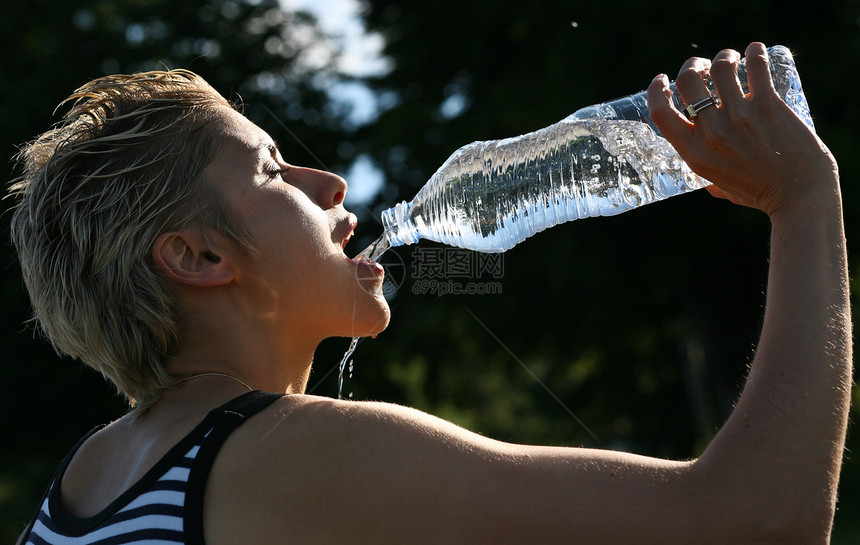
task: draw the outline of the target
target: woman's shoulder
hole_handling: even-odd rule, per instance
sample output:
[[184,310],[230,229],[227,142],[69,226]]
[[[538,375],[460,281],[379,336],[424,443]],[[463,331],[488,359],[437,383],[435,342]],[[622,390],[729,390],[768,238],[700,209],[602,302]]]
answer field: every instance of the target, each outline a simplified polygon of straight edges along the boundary
[[389,458],[393,451],[426,453],[427,448],[449,449],[455,445],[462,445],[464,450],[505,449],[503,444],[473,433],[451,423],[418,410],[390,403],[361,401],[348,401],[308,395],[287,395],[275,401],[235,430],[224,444],[213,468],[213,474],[226,482],[235,481],[239,487],[277,483],[283,486],[299,487],[313,484],[337,474],[347,476],[356,471],[370,472],[367,460],[374,460],[374,467],[385,470],[376,462]]
[[[337,532],[330,522],[345,518],[354,521],[350,527],[356,529],[376,518],[372,506],[397,496],[397,491],[426,489],[447,469],[445,453],[483,450],[491,441],[417,410],[389,403],[350,401],[306,395],[287,395],[260,411],[232,433],[218,454],[207,483],[207,535],[252,537],[257,542],[275,543],[285,535],[318,539],[321,532]],[[357,508],[352,500],[359,493],[368,503]],[[376,499],[372,503],[368,498],[372,490]],[[254,527],[247,526],[248,521],[257,521]],[[426,466],[421,461],[434,461]]]
[[342,437],[345,432],[364,429],[369,425],[382,420],[389,423],[393,419],[416,419],[426,415],[417,410],[390,403],[378,402],[343,400],[327,397],[304,394],[288,394],[276,400],[260,411],[234,432],[230,447],[240,450],[265,438],[264,448],[278,449],[299,442],[305,445],[318,441],[329,441],[333,436]]
[[298,441],[304,444],[320,442],[327,445],[333,440],[346,438],[354,434],[371,435],[382,433],[394,433],[401,434],[406,430],[413,430],[418,433],[434,428],[433,433],[469,433],[454,424],[413,408],[387,402],[343,400],[304,394],[289,394],[275,401],[237,431],[238,447],[255,437],[266,437],[272,448],[278,448]]
[[362,401],[349,401],[306,395],[287,395],[271,404],[233,432],[224,445],[213,467],[213,478],[234,490],[279,486],[287,490],[349,483],[367,484],[394,470],[407,459],[425,458],[441,465],[459,454],[482,458],[513,454],[517,446],[493,440],[416,409],[390,403]]

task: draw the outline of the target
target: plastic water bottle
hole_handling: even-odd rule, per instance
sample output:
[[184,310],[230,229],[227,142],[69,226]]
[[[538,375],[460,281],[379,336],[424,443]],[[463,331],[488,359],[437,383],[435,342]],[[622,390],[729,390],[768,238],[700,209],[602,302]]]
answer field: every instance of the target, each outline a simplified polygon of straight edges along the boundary
[[[615,215],[648,203],[701,188],[710,183],[691,171],[650,120],[644,91],[621,99],[581,109],[558,123],[535,132],[501,140],[474,142],[459,149],[444,163],[410,202],[401,202],[382,213],[383,235],[358,256],[377,259],[387,248],[414,243],[423,238],[458,247],[485,252],[504,252],[535,233],[558,224],[580,218]],[[808,107],[790,51],[781,45],[768,49],[771,73],[778,95],[814,130]],[[738,75],[744,91],[748,91],[745,63],[742,59]],[[675,107],[681,110],[685,107],[673,85]],[[712,97],[717,97],[712,83],[708,82]]]

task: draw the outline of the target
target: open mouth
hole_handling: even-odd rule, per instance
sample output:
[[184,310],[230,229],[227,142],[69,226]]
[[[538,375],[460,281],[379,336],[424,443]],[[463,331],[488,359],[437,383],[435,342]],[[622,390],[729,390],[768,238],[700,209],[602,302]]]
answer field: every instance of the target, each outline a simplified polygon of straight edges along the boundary
[[341,241],[341,248],[344,252],[347,244],[354,234],[354,232],[358,222],[356,216],[353,214],[349,214],[347,221],[346,227],[347,231],[345,235]]
[[[377,285],[379,280],[385,276],[384,268],[380,264],[364,255],[360,255],[349,259],[358,265],[357,273],[360,283],[364,284],[370,282],[367,287],[368,291],[372,291]],[[348,242],[354,234],[358,221],[355,215],[350,213],[342,227],[346,231],[340,243],[341,248],[346,256],[345,249]]]

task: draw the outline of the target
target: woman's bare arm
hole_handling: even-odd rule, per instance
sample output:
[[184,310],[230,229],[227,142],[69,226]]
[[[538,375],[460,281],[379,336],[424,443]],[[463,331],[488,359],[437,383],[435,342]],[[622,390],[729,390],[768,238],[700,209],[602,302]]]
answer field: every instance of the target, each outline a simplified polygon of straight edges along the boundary
[[[734,82],[734,67],[739,55],[723,51],[709,69],[720,93],[721,109],[708,108],[691,124],[673,111],[657,92],[664,82],[654,84],[651,107],[663,131],[694,169],[715,183],[714,194],[765,211],[772,218],[771,249],[766,308],[762,334],[744,391],[729,421],[696,464],[695,472],[705,485],[723,484],[722,494],[734,498],[741,512],[769,512],[771,524],[811,543],[826,543],[832,519],[850,402],[852,350],[847,261],[837,164],[825,146],[792,114],[771,88],[764,45],[752,43],[746,54],[751,93],[744,97]],[[683,68],[676,83],[689,103],[699,96],[701,84],[693,61]]]

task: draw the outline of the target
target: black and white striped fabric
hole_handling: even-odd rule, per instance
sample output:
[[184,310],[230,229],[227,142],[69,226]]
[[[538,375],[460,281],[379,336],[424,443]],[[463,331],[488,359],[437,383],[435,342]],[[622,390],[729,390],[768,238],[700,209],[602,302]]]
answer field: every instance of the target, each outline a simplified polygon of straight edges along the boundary
[[71,516],[63,507],[58,488],[64,472],[77,449],[95,430],[82,439],[63,461],[30,527],[29,535],[23,542],[28,545],[168,545],[177,544],[204,545],[202,522],[203,494],[207,478],[216,454],[231,431],[248,418],[282,395],[259,392],[250,392],[213,411],[134,485],[102,511],[93,517],[83,518]]

